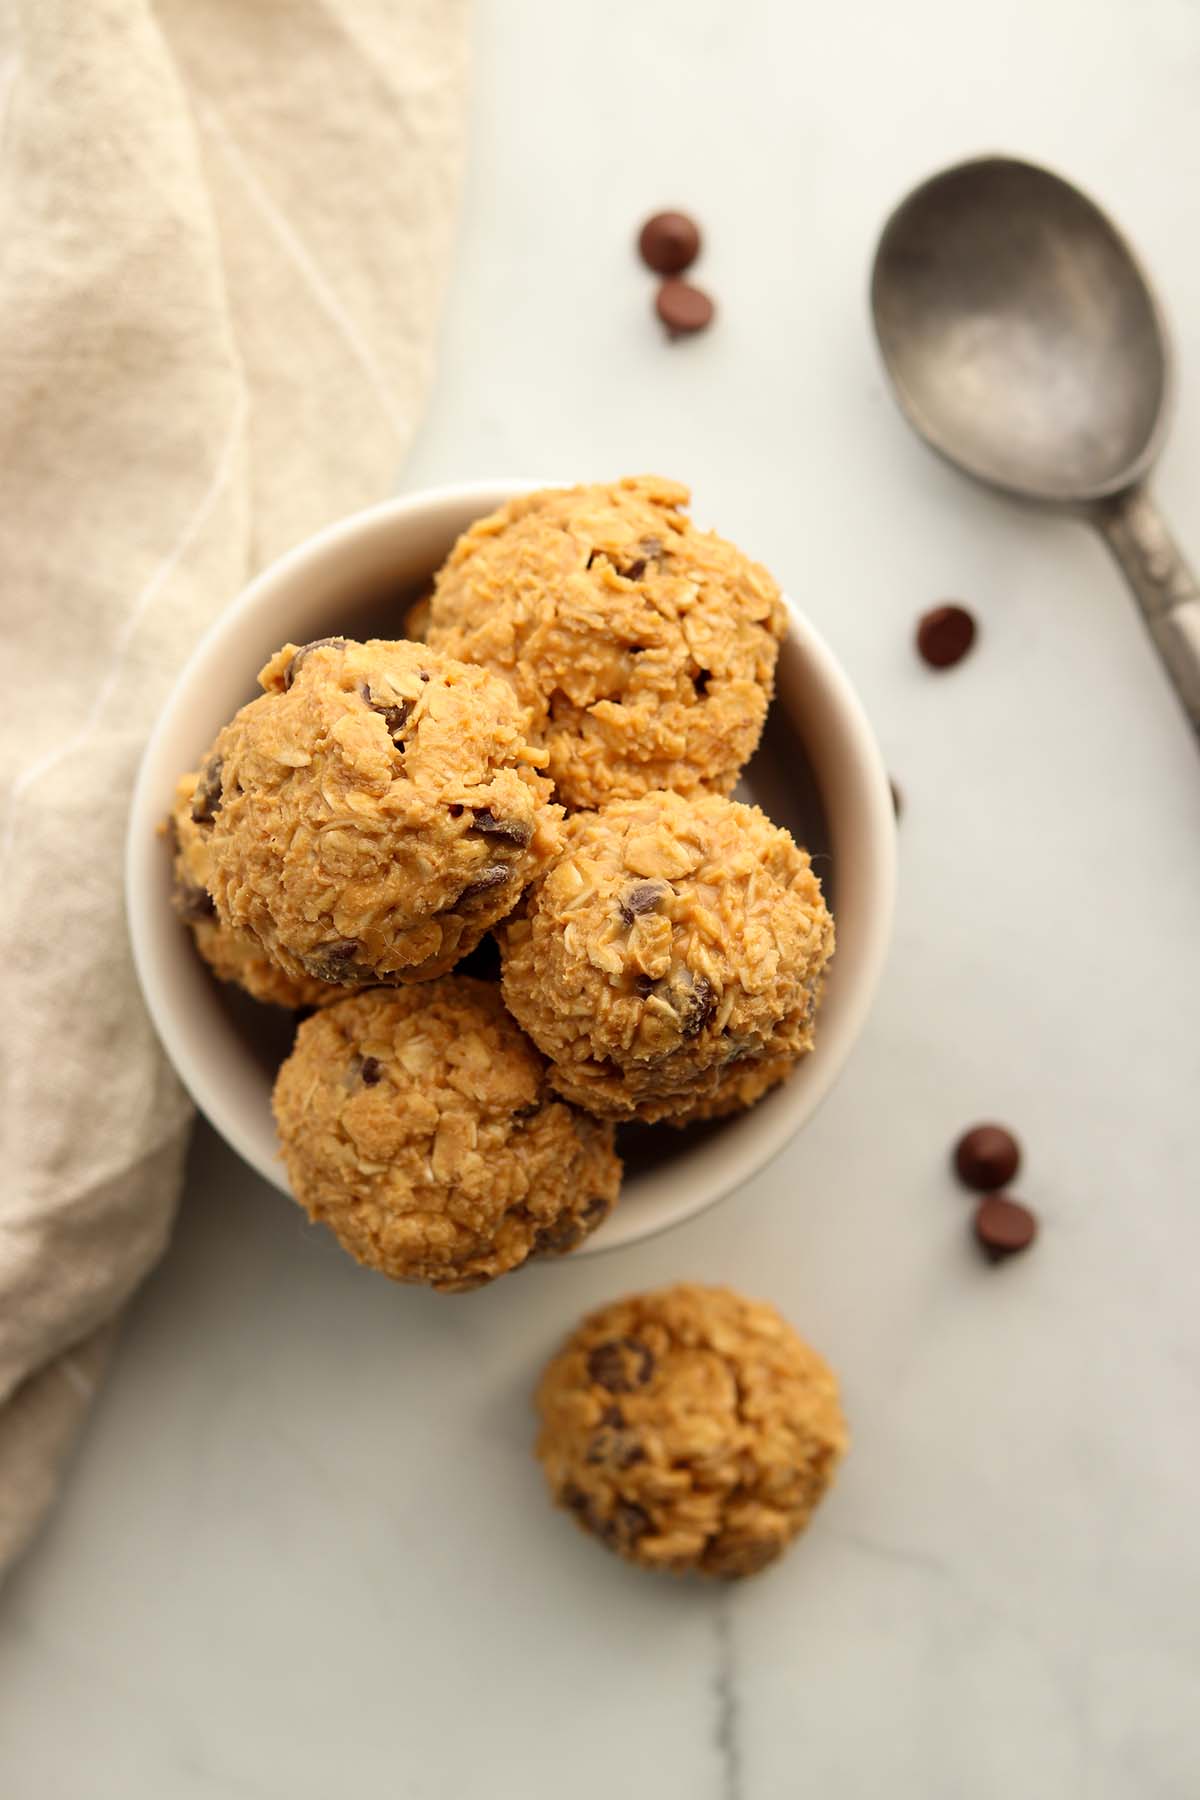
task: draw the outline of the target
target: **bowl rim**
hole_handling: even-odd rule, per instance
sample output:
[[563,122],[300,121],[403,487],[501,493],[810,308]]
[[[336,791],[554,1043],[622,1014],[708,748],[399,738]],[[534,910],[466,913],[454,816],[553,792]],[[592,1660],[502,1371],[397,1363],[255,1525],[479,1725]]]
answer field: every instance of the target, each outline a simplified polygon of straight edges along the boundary
[[[705,1212],[759,1175],[813,1117],[842,1073],[873,1004],[891,936],[896,874],[896,829],[888,776],[875,736],[857,692],[825,639],[785,592],[789,638],[807,662],[855,746],[859,768],[858,787],[868,809],[863,841],[872,900],[859,921],[851,986],[839,993],[839,1011],[807,1064],[803,1087],[785,1083],[751,1111],[756,1129],[742,1134],[739,1168],[731,1180],[718,1159],[705,1180],[704,1166],[675,1192],[648,1196],[634,1208],[618,1207],[597,1233],[575,1249],[574,1258],[645,1241]],[[302,578],[307,564],[328,559],[376,529],[391,529],[443,507],[464,508],[478,500],[478,517],[524,492],[565,482],[508,477],[442,484],[386,499],[329,523],[262,568],[214,618],[179,669],[143,748],[130,798],[124,857],[124,882],[128,935],[141,994],[168,1060],[199,1111],[250,1168],[283,1193],[291,1194],[280,1159],[264,1164],[259,1143],[223,1103],[222,1082],[166,1002],[155,964],[151,910],[162,903],[154,893],[149,825],[162,810],[160,760],[179,705],[214,650],[236,624],[269,607],[273,596]]]

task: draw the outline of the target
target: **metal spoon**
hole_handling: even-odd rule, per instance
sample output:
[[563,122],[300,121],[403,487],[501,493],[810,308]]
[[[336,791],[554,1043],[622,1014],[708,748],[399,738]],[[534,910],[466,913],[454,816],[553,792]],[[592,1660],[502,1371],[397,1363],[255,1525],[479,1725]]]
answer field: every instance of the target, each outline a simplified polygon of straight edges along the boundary
[[1101,530],[1141,607],[1147,627],[1193,726],[1200,730],[1200,590],[1144,483],[1165,438],[1172,360],[1164,320],[1145,274],[1118,230],[1080,190],[1045,169],[1014,159],[987,156],[941,172],[914,190],[888,219],[873,264],[871,300],[876,333],[900,406],[916,430],[946,459],[980,480],[1017,496],[1079,511]]

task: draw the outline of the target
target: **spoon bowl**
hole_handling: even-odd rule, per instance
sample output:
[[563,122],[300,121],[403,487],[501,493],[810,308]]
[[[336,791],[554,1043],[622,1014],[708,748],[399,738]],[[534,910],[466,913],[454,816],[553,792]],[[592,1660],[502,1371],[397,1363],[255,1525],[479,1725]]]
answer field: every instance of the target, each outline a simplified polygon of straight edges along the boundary
[[1168,330],[1148,279],[1121,232],[1085,194],[1051,171],[1011,158],[991,155],[938,173],[915,189],[893,212],[879,240],[871,278],[871,307],[883,360],[901,408],[918,433],[943,457],[983,482],[1025,499],[1081,510],[1104,535],[1140,604],[1148,629],[1193,725],[1200,729],[1200,592],[1143,483],[1165,439],[1172,376]]
[[893,214],[882,235],[872,275],[872,300],[880,344],[901,404],[918,430],[940,451],[985,481],[1026,497],[1076,503],[1116,492],[1146,472],[1161,443],[1169,384],[1169,354],[1164,325],[1149,286],[1130,248],[1104,214],[1081,192],[1046,169],[999,157],[977,160],[939,174],[916,189]]

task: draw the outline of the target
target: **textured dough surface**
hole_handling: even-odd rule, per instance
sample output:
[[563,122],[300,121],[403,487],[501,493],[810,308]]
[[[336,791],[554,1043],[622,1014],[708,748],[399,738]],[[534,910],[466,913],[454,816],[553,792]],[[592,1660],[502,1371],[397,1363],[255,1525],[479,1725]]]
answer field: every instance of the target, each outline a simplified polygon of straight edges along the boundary
[[849,1444],[835,1377],[827,1365],[770,1306],[725,1290],[683,1284],[619,1301],[588,1316],[544,1371],[536,1396],[541,1425],[537,1448],[554,1499],[612,1550],[641,1566],[730,1577],[752,1574],[774,1561],[807,1524]]
[[538,1255],[568,1252],[603,1221],[617,1199],[622,1167],[613,1149],[612,1128],[567,1105],[549,1089],[542,1059],[506,1013],[495,984],[450,975],[419,987],[370,990],[319,1011],[302,1024],[275,1086],[274,1109],[292,1192],[313,1220],[326,1224],[352,1256],[396,1280],[423,1283],[448,1293],[476,1287]]
[[209,831],[210,888],[222,923],[253,936],[288,973],[354,985],[425,979],[451,967],[512,907],[553,846],[559,809],[548,804],[551,784],[537,771],[545,753],[529,747],[513,692],[498,678],[408,642],[334,640],[280,650],[259,675],[265,693],[245,707],[220,734],[201,772],[196,821]]
[[569,808],[587,808],[654,789],[730,791],[758,741],[773,689],[775,665],[787,618],[778,587],[767,572],[718,535],[697,530],[685,513],[690,491],[680,484],[650,476],[522,496],[477,523],[461,537],[437,576],[426,635],[431,645],[505,675],[530,712],[532,736],[546,746],[558,798]]
[[566,819],[560,849],[528,894],[523,909],[500,928],[505,1003],[551,1062],[551,1079],[566,1097],[603,1117],[655,1119],[711,1117],[751,1103],[810,1049],[823,969],[833,951],[834,927],[807,855],[759,810],[715,795],[682,796],[662,791]]
[[292,1009],[323,1005],[352,991],[346,988],[310,977],[294,977],[281,968],[249,934],[231,929],[219,920],[210,891],[209,831],[193,817],[193,805],[199,782],[199,775],[191,772],[180,779],[168,828],[173,856],[174,890],[172,904],[190,931],[199,954],[221,981],[236,984],[258,1001]]

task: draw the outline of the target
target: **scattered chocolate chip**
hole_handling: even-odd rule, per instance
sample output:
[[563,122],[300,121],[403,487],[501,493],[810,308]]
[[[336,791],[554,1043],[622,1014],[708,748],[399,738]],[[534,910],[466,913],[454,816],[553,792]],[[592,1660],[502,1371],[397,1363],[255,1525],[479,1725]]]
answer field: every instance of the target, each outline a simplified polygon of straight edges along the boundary
[[965,657],[971,648],[976,635],[976,624],[971,614],[959,604],[947,603],[936,607],[925,613],[918,622],[916,637],[917,648],[922,658],[931,668],[942,669],[955,665]]
[[692,679],[693,688],[698,697],[703,698],[708,690],[709,684],[712,678],[711,671],[701,669]]
[[575,1512],[582,1514],[586,1514],[589,1508],[589,1501],[587,1496],[575,1483],[566,1483],[561,1491],[560,1496],[563,1505]]
[[459,893],[457,904],[470,901],[507,882],[510,878],[512,872],[509,866],[504,864],[494,864],[484,869],[478,877]]
[[598,1422],[600,1426],[619,1428],[625,1425],[625,1416],[620,1406],[616,1402],[608,1404],[603,1410]]
[[379,1084],[382,1078],[383,1070],[381,1062],[375,1056],[365,1056],[362,1061],[361,1076],[364,1085],[371,1087]]
[[347,640],[340,637],[324,637],[312,641],[297,649],[284,670],[283,679],[284,691],[290,690],[302,664],[311,652],[321,647],[347,648]]
[[979,1200],[972,1225],[976,1239],[991,1261],[999,1261],[1023,1251],[1031,1245],[1037,1234],[1037,1218],[1026,1206],[1008,1197],[997,1194],[988,1194]]
[[602,1427],[594,1431],[588,1442],[585,1459],[589,1465],[598,1465],[617,1470],[625,1470],[645,1460],[646,1452],[636,1431]]
[[619,573],[625,578],[631,581],[637,581],[644,575],[647,565],[645,558],[638,558],[631,563],[620,568]]
[[181,879],[176,882],[172,897],[174,907],[180,918],[188,923],[197,923],[216,917],[216,908],[211,896],[203,886]]
[[691,335],[706,329],[712,322],[715,310],[714,304],[708,295],[701,290],[681,280],[669,279],[660,286],[655,301],[655,308],[661,322],[671,337]]
[[473,808],[474,821],[472,829],[483,836],[509,842],[521,848],[527,847],[532,837],[533,827],[528,821],[499,818],[491,808]]
[[889,783],[894,812],[897,821],[901,816],[903,811],[903,795],[896,781],[892,778]]
[[655,990],[657,984],[654,979],[644,974],[638,974],[634,981],[634,990],[638,997],[645,999],[649,997]]
[[194,823],[207,825],[212,824],[222,804],[222,781],[223,763],[221,758],[213,757],[202,766],[198,783],[192,797],[191,814]]
[[691,265],[698,255],[701,247],[700,229],[691,217],[679,211],[664,211],[651,216],[642,226],[638,239],[638,248],[641,258],[650,269],[662,275],[677,275]]
[[1013,1179],[1020,1165],[1020,1148],[1012,1134],[1002,1127],[992,1124],[981,1124],[970,1129],[958,1140],[953,1153],[954,1166],[960,1180],[969,1188],[985,1192],[1001,1188]]
[[656,911],[667,892],[662,882],[652,881],[637,882],[620,898],[619,905],[621,916],[627,924],[632,924],[636,917]]
[[589,1231],[599,1224],[608,1214],[610,1204],[603,1196],[594,1196],[588,1201],[583,1210],[582,1217]]
[[448,808],[449,813],[452,818],[460,818],[465,810],[463,805],[458,803],[451,803]]
[[602,1342],[589,1352],[586,1363],[589,1380],[612,1393],[629,1393],[648,1383],[654,1373],[655,1359],[649,1348],[636,1338],[625,1336]]
[[513,1121],[523,1123],[536,1116],[543,1110],[544,1100],[538,1099],[514,1109],[512,1116]]

